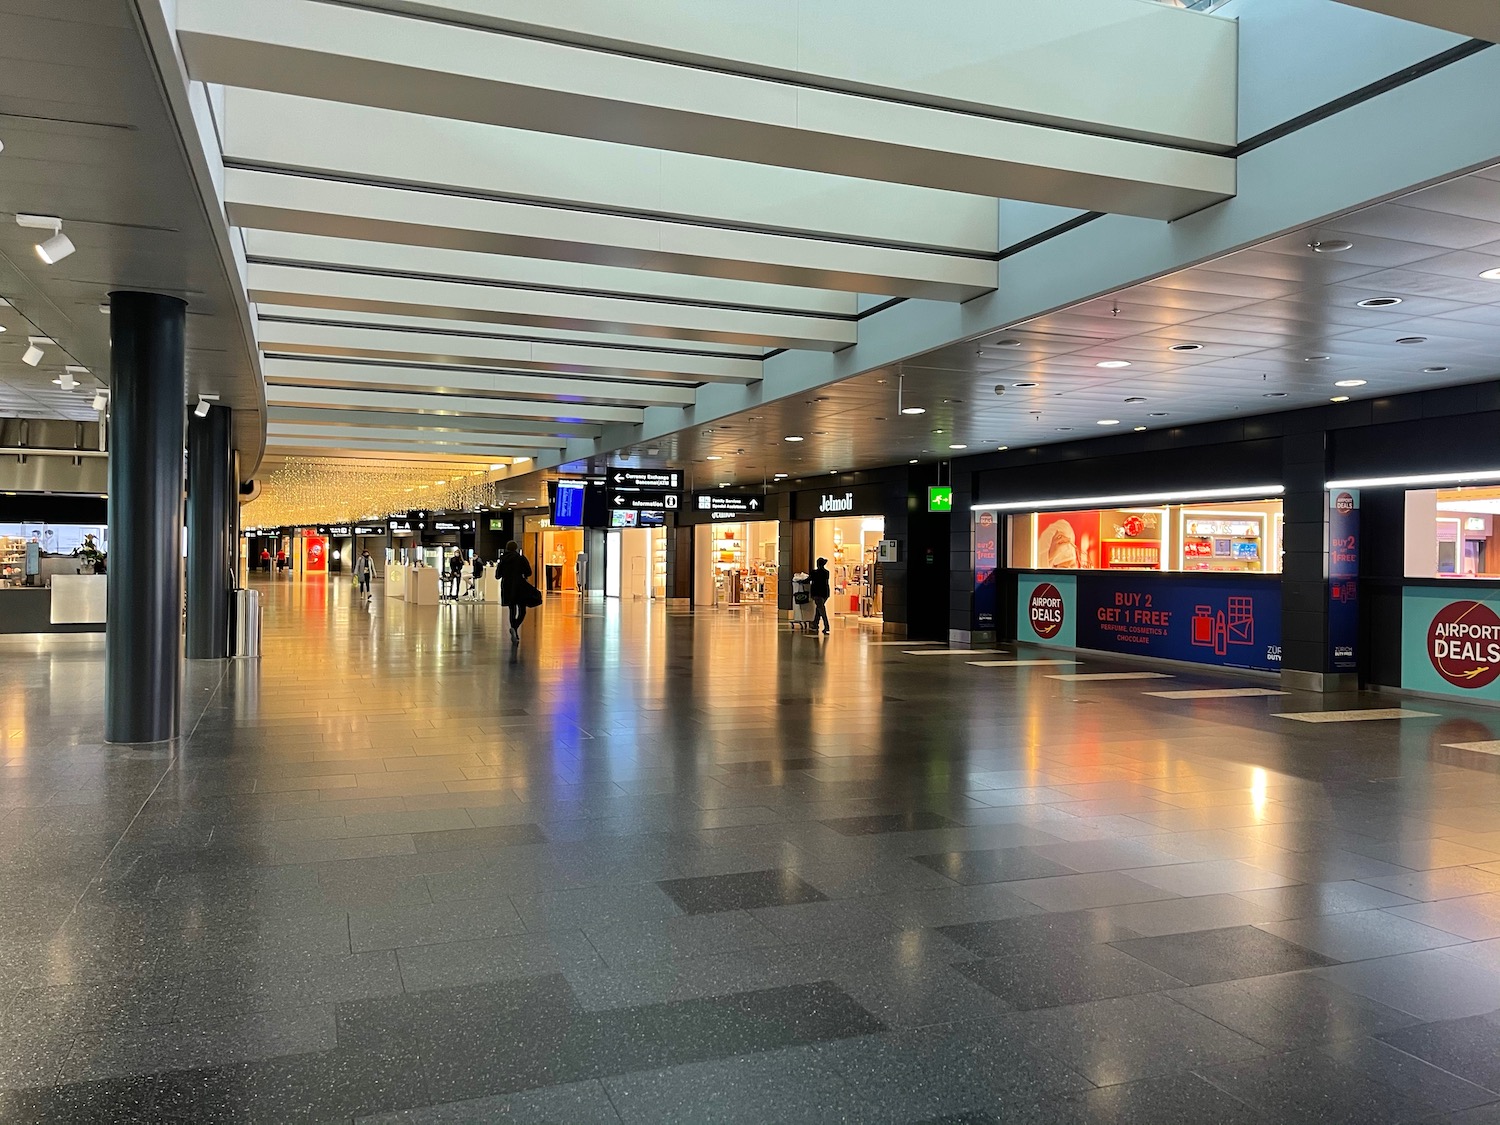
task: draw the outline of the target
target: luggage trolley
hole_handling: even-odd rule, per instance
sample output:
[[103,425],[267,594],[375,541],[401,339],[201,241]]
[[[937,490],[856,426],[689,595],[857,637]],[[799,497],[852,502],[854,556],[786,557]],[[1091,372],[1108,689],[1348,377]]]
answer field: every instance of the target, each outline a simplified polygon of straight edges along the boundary
[[793,602],[791,622],[794,632],[799,626],[805,631],[810,630],[814,622],[815,608],[812,601],[810,575],[800,572],[792,575],[792,598]]

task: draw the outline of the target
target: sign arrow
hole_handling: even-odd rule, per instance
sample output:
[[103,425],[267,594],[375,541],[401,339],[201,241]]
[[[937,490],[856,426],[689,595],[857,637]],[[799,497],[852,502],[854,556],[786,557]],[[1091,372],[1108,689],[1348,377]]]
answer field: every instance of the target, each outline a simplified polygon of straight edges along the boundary
[[758,508],[759,504],[758,500],[753,499],[749,501],[749,507],[752,509]]
[[625,478],[623,474],[617,472],[614,476],[614,480],[618,483],[623,482]]
[[621,495],[616,495],[614,499],[615,506],[619,506],[624,504],[624,499]]

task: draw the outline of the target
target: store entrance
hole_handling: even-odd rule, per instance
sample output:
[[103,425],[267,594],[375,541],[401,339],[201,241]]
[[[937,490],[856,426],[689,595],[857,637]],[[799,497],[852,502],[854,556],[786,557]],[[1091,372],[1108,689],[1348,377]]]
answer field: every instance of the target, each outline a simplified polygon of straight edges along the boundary
[[779,563],[779,524],[773,520],[742,523],[703,524],[696,527],[694,549],[695,565],[694,604],[698,607],[776,606]]
[[577,559],[584,551],[584,534],[581,529],[561,528],[546,528],[536,534],[537,545],[532,560],[537,584],[546,594],[576,593],[578,588]]
[[884,517],[875,516],[820,519],[814,521],[813,556],[827,558],[832,595],[828,607],[831,615],[879,619],[883,613],[883,595],[880,566],[877,561],[879,543],[884,537]]

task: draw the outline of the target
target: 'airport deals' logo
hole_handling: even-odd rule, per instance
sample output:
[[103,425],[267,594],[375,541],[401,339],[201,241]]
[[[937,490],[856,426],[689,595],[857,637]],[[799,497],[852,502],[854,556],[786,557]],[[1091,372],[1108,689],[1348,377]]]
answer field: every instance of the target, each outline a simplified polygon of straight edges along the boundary
[[1355,506],[1353,496],[1347,492],[1340,492],[1335,499],[1335,510],[1342,515],[1347,515],[1353,512]]
[[1444,680],[1460,688],[1475,689],[1486,687],[1500,677],[1500,618],[1485,604],[1470,599],[1448,604],[1435,615],[1429,627],[1427,639],[1428,655],[1435,670]]
[[1055,585],[1048,583],[1042,583],[1035,588],[1030,597],[1028,610],[1030,625],[1037,637],[1043,640],[1050,640],[1057,636],[1063,627],[1065,616],[1063,597]]

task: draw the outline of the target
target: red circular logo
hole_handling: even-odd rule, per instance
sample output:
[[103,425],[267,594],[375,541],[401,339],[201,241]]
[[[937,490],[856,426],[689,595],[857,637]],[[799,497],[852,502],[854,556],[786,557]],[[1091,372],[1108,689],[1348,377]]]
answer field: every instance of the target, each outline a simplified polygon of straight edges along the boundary
[[1351,494],[1347,492],[1341,492],[1335,499],[1335,508],[1338,513],[1347,515],[1354,510],[1354,500]]
[[1057,636],[1063,626],[1065,614],[1063,597],[1055,585],[1048,583],[1043,583],[1035,588],[1030,596],[1029,607],[1029,621],[1034,632],[1040,639],[1049,640]]
[[1475,689],[1487,686],[1500,677],[1500,619],[1487,605],[1471,600],[1452,602],[1435,615],[1428,630],[1428,654],[1435,671],[1446,681],[1460,688]]

